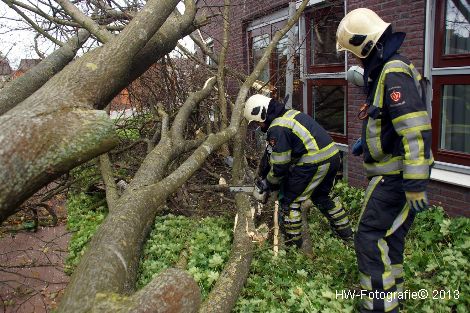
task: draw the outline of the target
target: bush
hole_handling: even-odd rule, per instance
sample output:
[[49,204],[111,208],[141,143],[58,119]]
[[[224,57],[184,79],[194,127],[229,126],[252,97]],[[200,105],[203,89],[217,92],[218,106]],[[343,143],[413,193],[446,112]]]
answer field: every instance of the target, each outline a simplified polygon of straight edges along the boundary
[[232,237],[231,233],[232,225],[224,218],[205,218],[197,220],[179,216],[167,215],[168,216],[157,217],[152,232],[144,247],[144,251],[139,271],[138,287],[142,287],[163,270],[178,263],[182,259],[186,259],[185,266],[201,288],[202,296],[206,296],[217,279],[229,255]]
[[[68,255],[65,264],[64,270],[66,274],[71,275],[78,264],[82,255],[84,254],[88,243],[107,214],[106,201],[103,202],[103,198],[102,194],[88,195],[82,192],[80,193],[69,193],[66,206],[67,208],[67,228],[73,233],[68,246]],[[93,210],[90,210],[91,207],[95,207],[97,203],[103,203],[103,205],[98,207]]]
[[[358,273],[354,249],[332,235],[327,221],[317,210],[313,210],[309,218],[309,225],[314,247],[315,258],[311,260],[295,249],[279,252],[279,256],[274,256],[270,245],[266,243],[256,249],[248,279],[234,309],[235,312],[356,312],[359,299],[346,299],[340,296],[341,291],[360,290]],[[435,207],[418,215],[407,238],[405,253],[405,290],[416,291],[426,289],[429,295],[427,299],[405,300],[403,312],[466,312],[470,305],[469,288],[470,262],[470,218],[448,218],[441,207]],[[145,245],[139,269],[138,288],[143,287],[160,272],[168,267],[178,265],[186,268],[198,283],[205,299],[219,276],[229,256],[232,238],[232,222],[223,217],[199,219],[168,215],[156,218],[153,229]],[[89,240],[107,214],[104,206],[94,210],[88,210],[99,201],[103,201],[103,194],[88,195],[82,192],[69,194],[68,204],[68,228],[74,232],[70,245],[66,268],[69,273],[74,269]],[[348,186],[345,182],[338,182],[333,190],[333,195],[339,198],[352,217],[353,225],[357,224],[364,197],[364,190]]]

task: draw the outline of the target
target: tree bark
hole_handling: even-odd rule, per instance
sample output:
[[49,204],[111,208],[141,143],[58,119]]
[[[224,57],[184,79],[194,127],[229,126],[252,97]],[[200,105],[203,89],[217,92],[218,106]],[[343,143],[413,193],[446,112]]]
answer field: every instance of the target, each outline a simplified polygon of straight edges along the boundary
[[[235,195],[236,204],[238,208],[238,221],[235,229],[231,255],[220,276],[208,297],[201,307],[200,312],[227,312],[231,312],[245,283],[248,276],[254,251],[254,246],[248,230],[252,230],[252,221],[250,201],[248,195],[240,193]],[[243,183],[244,173],[244,147],[243,143],[246,133],[246,122],[240,129],[239,136],[236,137],[234,147],[234,156],[233,177],[232,184],[239,184]]]
[[114,126],[104,111],[86,110],[79,108],[70,108],[59,111],[48,112],[46,103],[41,109],[21,110],[15,114],[10,114],[16,107],[0,118],[0,222],[15,212],[15,209],[41,187],[80,164],[101,154],[113,148],[119,142],[114,131]]
[[111,149],[118,143],[112,123],[104,112],[90,110],[95,104],[107,101],[130,82],[129,77],[134,56],[145,46],[148,40],[166,20],[179,0],[167,0],[163,1],[151,0],[129,24],[121,34],[102,47],[95,49],[67,66],[59,73],[54,76],[32,95],[0,117],[0,196],[0,222],[13,213],[16,207],[41,187],[72,168]]
[[198,285],[196,283],[188,273],[182,270],[170,268],[162,272],[156,277],[146,286],[130,297],[127,297],[114,294],[110,295],[106,294],[98,294],[91,312],[95,313],[169,313],[178,312],[185,313],[196,312],[201,302],[201,297]]
[[34,67],[21,76],[11,81],[0,90],[0,116],[31,95],[43,85],[54,75],[64,68],[70,61],[72,61],[78,50],[89,37],[89,33],[85,30],[81,30],[76,37],[72,38],[63,46],[56,50]]

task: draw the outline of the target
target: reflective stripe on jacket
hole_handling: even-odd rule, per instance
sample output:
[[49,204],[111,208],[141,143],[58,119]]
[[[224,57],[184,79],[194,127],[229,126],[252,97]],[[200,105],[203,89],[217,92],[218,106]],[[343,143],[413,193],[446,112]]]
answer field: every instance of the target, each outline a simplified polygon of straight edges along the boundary
[[426,108],[425,97],[421,82],[422,77],[411,63],[405,58],[397,54],[384,65],[380,75],[375,83],[370,96],[369,118],[364,121],[362,138],[366,138],[364,145],[364,166],[368,177],[380,175],[403,174],[404,181],[403,186],[405,190],[416,191],[424,190],[428,180],[433,159],[431,152],[431,128],[430,119]]
[[295,110],[288,110],[281,116],[273,120],[267,132],[267,139],[268,143],[272,148],[270,159],[271,168],[267,176],[268,181],[273,184],[279,184],[284,177],[289,173],[289,168],[293,165],[298,166],[319,164],[327,160],[339,152],[332,139],[326,131],[312,118],[306,114]]

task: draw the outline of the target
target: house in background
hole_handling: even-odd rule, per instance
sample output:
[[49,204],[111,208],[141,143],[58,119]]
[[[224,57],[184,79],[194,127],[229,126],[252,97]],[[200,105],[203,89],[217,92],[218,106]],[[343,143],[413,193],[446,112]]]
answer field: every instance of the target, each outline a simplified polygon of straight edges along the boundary
[[[367,183],[360,157],[350,155],[352,144],[360,136],[361,122],[356,116],[365,97],[361,89],[346,82],[345,73],[350,66],[356,64],[350,54],[336,53],[335,44],[336,27],[347,12],[363,6],[372,9],[387,22],[391,22],[394,30],[406,32],[407,36],[401,51],[431,83],[429,90],[432,100],[433,153],[436,163],[431,174],[431,181],[428,191],[433,204],[442,205],[450,215],[470,215],[470,4],[465,0],[429,0],[413,1],[391,0],[310,0],[309,5],[292,31],[279,42],[268,64],[258,79],[276,86],[277,96],[282,99],[287,92],[293,97],[293,106],[307,112],[328,130],[343,153],[344,175],[351,185],[364,187]],[[301,1],[275,0],[231,0],[230,43],[227,58],[230,67],[246,73],[250,72],[256,64],[277,30],[281,28]],[[222,18],[200,30],[203,36],[214,51],[219,52],[223,33]],[[200,9],[213,14],[222,11],[221,2],[216,0],[197,1]],[[236,92],[237,85],[228,81],[232,91]]]
[[17,70],[13,72],[13,78],[17,78],[17,77],[21,76],[29,70],[41,62],[41,59],[21,59],[20,63]]

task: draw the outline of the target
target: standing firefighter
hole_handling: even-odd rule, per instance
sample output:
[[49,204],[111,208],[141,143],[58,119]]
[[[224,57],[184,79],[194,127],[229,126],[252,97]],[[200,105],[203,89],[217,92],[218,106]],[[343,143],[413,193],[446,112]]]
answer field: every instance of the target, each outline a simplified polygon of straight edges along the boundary
[[335,177],[340,165],[339,152],[331,138],[323,128],[308,115],[295,110],[287,110],[282,103],[262,95],[253,95],[247,100],[244,110],[244,115],[247,120],[257,122],[263,132],[267,132],[267,146],[263,159],[267,161],[268,165],[260,168],[260,179],[257,184],[262,193],[268,193],[272,190],[280,189],[280,213],[281,227],[284,233],[287,244],[294,244],[299,248],[302,243],[301,231],[302,227],[301,214],[301,203],[309,198],[321,211],[328,219],[334,231],[341,237],[345,239],[353,238],[348,216],[339,202],[334,202],[329,196]]
[[399,312],[397,292],[403,291],[403,257],[405,237],[412,223],[416,213],[425,210],[428,206],[426,189],[433,160],[430,150],[431,142],[431,127],[426,106],[422,77],[408,59],[397,52],[405,37],[405,33],[393,33],[390,24],[385,22],[375,13],[369,9],[359,8],[348,13],[339,24],[336,36],[338,51],[348,50],[358,57],[364,67],[364,85],[367,92],[367,102],[361,109],[359,116],[363,120],[362,141],[354,150],[361,150],[357,155],[363,152],[364,166],[370,182],[366,192],[365,202],[355,238],[355,246],[360,274],[362,289],[370,291],[362,304],[361,312]]

